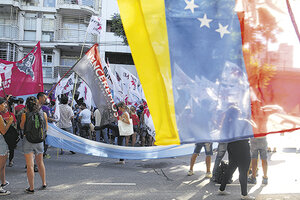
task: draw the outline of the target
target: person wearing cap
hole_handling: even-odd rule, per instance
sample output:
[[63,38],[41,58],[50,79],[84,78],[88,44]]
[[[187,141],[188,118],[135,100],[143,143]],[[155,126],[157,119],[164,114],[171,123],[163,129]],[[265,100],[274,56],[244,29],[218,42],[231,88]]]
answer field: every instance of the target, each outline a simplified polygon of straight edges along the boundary
[[[9,183],[5,178],[5,169],[6,161],[8,156],[8,152],[9,152],[7,143],[6,143],[4,138],[3,135],[5,135],[9,128],[12,124],[14,120],[13,116],[9,116],[8,120],[5,123],[1,115],[0,118],[0,161],[0,176],[1,184],[0,191],[0,195],[6,195],[10,194],[10,191],[5,190],[4,187],[8,185]],[[7,110],[7,104],[5,99],[1,97],[0,98],[0,112],[5,110],[6,108]]]

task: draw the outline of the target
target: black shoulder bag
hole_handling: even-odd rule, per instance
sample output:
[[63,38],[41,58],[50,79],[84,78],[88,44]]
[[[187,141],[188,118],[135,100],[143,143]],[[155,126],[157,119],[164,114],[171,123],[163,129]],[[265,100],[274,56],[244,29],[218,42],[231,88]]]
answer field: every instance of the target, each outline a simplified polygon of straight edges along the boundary
[[[15,148],[20,139],[18,131],[13,127],[15,126],[10,125],[9,129],[7,130],[6,134],[3,135],[6,142],[9,147],[11,147]],[[6,123],[5,119],[4,122]]]

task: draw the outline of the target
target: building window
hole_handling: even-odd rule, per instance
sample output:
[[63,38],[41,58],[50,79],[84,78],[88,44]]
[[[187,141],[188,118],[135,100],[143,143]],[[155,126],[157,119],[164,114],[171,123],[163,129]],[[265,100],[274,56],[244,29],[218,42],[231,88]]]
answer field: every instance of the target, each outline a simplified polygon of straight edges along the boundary
[[43,15],[42,24],[42,41],[46,41],[51,42],[49,41],[54,41],[54,35],[55,23],[55,19],[54,15],[50,14],[45,14]]
[[109,52],[105,52],[105,60],[107,60],[110,62],[108,63],[115,64],[121,64],[130,65],[134,65],[134,63],[132,57],[130,53],[125,53]]
[[24,34],[24,40],[35,40],[36,36],[36,32],[34,31],[26,31],[25,29]]
[[80,23],[64,22],[63,27],[63,40],[72,41],[77,41],[82,42],[85,37],[86,30],[87,28],[87,24]]
[[52,78],[53,76],[53,68],[51,67],[43,67],[43,78]]
[[42,41],[48,41],[46,42],[54,41],[54,32],[50,32],[42,31]]
[[44,0],[44,7],[55,7],[56,0]]
[[36,38],[36,14],[32,13],[27,13],[25,14],[25,18],[24,35],[24,40],[35,40]]
[[14,61],[14,63],[17,59],[18,45],[11,43],[0,43],[0,59],[8,61]]
[[77,57],[61,57],[60,62],[60,66],[72,67],[76,62],[78,59]]
[[106,32],[114,32],[113,28],[112,27],[112,20],[107,20],[106,23]]
[[53,55],[49,54],[43,54],[42,61],[42,65],[45,66],[53,66]]

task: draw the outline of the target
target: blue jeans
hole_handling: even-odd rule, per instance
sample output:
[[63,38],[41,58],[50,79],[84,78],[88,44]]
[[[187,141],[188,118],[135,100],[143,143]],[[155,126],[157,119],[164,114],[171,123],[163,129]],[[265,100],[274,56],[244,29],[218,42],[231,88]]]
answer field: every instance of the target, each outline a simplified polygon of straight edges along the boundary
[[[105,131],[102,131],[102,135],[103,133],[105,143],[109,144],[110,143],[109,140],[107,130],[103,130]],[[96,141],[100,142],[100,138],[101,130],[97,130],[96,133]]]
[[220,164],[223,158],[224,157],[227,150],[227,143],[219,143],[216,157],[213,170],[213,175],[214,177],[217,169],[217,168]]

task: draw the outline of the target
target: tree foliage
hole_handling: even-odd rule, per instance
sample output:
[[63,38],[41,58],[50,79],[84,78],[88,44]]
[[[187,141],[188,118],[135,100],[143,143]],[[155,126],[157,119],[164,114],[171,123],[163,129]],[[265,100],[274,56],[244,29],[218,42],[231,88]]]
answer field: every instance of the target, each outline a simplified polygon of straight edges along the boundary
[[115,36],[121,37],[123,39],[123,43],[126,45],[128,45],[127,37],[126,37],[125,33],[121,19],[120,14],[116,13],[112,16],[112,31],[113,31]]

